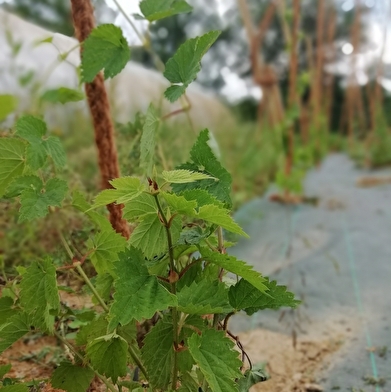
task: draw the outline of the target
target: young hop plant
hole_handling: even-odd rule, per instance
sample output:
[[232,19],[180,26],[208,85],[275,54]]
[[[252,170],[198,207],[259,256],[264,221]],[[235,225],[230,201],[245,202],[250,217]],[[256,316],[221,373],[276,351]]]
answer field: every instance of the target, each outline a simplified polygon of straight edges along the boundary
[[[122,177],[111,180],[112,189],[107,189],[98,194],[91,205],[80,191],[74,191],[71,196],[67,182],[55,176],[65,165],[65,153],[58,138],[46,135],[46,124],[39,118],[30,115],[19,118],[12,136],[0,138],[0,197],[17,199],[20,204],[19,222],[41,218],[61,207],[64,199],[72,199],[72,206],[89,218],[95,229],[87,243],[87,251],[80,259],[76,258],[66,239],[61,238],[70,258],[57,268],[52,257],[32,261],[28,268],[18,267],[19,276],[4,289],[0,301],[0,353],[27,334],[35,332],[56,336],[63,346],[65,359],[55,370],[50,380],[53,387],[72,392],[85,392],[95,375],[112,391],[205,391],[221,392],[248,391],[251,386],[265,379],[263,372],[255,368],[235,336],[228,329],[230,317],[241,310],[250,315],[262,309],[276,309],[283,306],[296,307],[298,303],[293,294],[262,275],[245,262],[227,254],[226,249],[230,244],[223,239],[223,230],[245,236],[244,230],[231,218],[231,177],[216,158],[209,146],[209,130],[203,129],[190,152],[190,160],[171,171],[157,172],[154,165],[156,136],[163,118],[151,104],[146,114],[140,146],[140,163],[146,175],[142,177]],[[106,76],[111,77],[120,71],[128,59],[128,47],[120,29],[112,25],[104,25],[95,29],[84,43],[82,74],[86,82],[103,69]],[[165,75],[173,84],[164,95],[172,101],[184,94],[188,85],[196,78],[202,56],[218,37],[219,32],[212,32],[186,41],[166,65]],[[58,276],[65,270],[74,269],[83,279],[95,305],[83,308],[71,308],[60,301],[59,290],[73,292],[71,288],[58,285]],[[162,2],[153,0],[143,0],[140,5],[145,18],[151,21],[180,12],[189,11],[190,7],[182,0]],[[111,203],[123,204],[123,217],[135,227],[128,241],[113,230],[101,207]],[[10,366],[0,366],[0,373],[4,391],[28,392],[28,386],[3,378]],[[82,267],[86,259],[91,261],[97,273],[93,280],[89,278]],[[138,337],[139,326],[149,320],[151,328],[147,334]]]

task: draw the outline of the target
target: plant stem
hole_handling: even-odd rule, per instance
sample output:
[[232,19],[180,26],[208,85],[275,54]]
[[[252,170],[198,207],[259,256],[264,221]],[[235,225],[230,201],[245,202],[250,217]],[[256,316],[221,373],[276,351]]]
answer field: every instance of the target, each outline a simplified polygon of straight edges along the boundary
[[[172,383],[171,388],[175,391],[177,388],[178,361],[178,354],[177,350],[179,338],[178,329],[178,313],[176,307],[171,307],[171,312],[173,327],[174,349],[174,354],[172,374]],[[176,272],[175,270],[174,255],[173,250],[172,239],[169,224],[166,217],[164,212],[160,204],[157,194],[153,194],[159,212],[163,221],[167,236],[168,249],[169,255],[170,268],[170,272]],[[175,281],[171,283],[171,293],[176,295],[176,283]]]
[[91,290],[94,295],[102,307],[107,313],[109,312],[109,308],[108,307],[104,301],[100,296],[92,283],[88,277],[83,270],[78,261],[76,264],[75,262],[75,267],[78,272],[83,278],[86,283]]
[[129,343],[128,347],[128,351],[130,355],[144,376],[147,381],[148,379],[147,372],[144,366],[139,359],[136,353],[130,343]]
[[[55,331],[54,334],[63,344],[69,348],[72,353],[76,356],[84,363],[85,361],[82,355],[75,350],[75,348],[65,339],[59,334]],[[117,392],[117,391],[113,385],[104,377],[97,372],[91,365],[87,365],[95,374],[106,386],[111,392]]]

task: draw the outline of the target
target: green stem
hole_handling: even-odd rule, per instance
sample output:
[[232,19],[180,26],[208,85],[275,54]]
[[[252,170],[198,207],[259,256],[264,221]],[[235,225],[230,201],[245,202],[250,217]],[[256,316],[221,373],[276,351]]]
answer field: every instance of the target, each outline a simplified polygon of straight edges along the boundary
[[109,308],[99,294],[90,280],[87,275],[86,275],[79,262],[76,262],[74,265],[79,274],[82,276],[85,282],[91,290],[94,295],[102,307],[107,313],[109,312]]
[[129,343],[128,347],[128,351],[130,355],[144,376],[147,381],[148,379],[148,377],[147,372],[144,366],[139,359],[136,353],[131,345]]
[[[81,354],[77,352],[71,344],[58,333],[55,330],[54,334],[64,345],[68,347],[71,352],[76,356],[85,364],[85,360]],[[91,369],[95,374],[106,386],[111,392],[117,392],[117,391],[114,386],[110,383],[109,383],[107,379],[98,373],[91,365],[87,365],[87,367]]]
[[[173,365],[172,374],[172,383],[171,388],[175,391],[177,388],[178,364],[178,354],[177,349],[179,340],[178,327],[178,313],[176,307],[171,307],[171,313],[173,325],[174,351]],[[163,221],[167,236],[168,249],[169,255],[170,270],[175,273],[175,266],[173,248],[172,239],[169,224],[162,208],[159,201],[157,194],[153,194],[159,212]],[[172,282],[170,286],[171,286],[171,293],[176,295],[176,282]]]

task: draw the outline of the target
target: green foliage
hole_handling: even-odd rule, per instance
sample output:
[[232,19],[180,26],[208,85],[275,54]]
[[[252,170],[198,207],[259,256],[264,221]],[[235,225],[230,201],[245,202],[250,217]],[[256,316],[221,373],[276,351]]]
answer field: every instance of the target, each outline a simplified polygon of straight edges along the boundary
[[115,382],[120,377],[125,376],[127,371],[127,356],[128,344],[122,337],[114,333],[107,335],[95,339],[89,342],[86,349],[87,356],[90,360],[93,367],[100,373],[110,378]]
[[94,28],[89,36],[83,44],[82,61],[81,65],[83,81],[87,83],[92,82],[96,75],[103,69],[105,79],[114,77],[125,67],[130,58],[130,50],[127,42],[122,33],[121,29],[111,24],[107,24]]
[[152,170],[155,153],[156,139],[156,135],[160,124],[160,120],[158,116],[157,112],[153,105],[151,104],[148,109],[145,121],[141,138],[140,147],[140,164],[145,170],[148,176],[152,177]]
[[51,381],[52,387],[60,389],[70,392],[85,392],[88,388],[94,376],[93,370],[75,365],[69,362],[62,362],[59,367],[57,367],[52,376]]
[[243,309],[249,316],[260,310],[269,308],[270,309],[277,309],[281,307],[289,307],[296,308],[300,301],[294,299],[294,294],[286,290],[286,286],[281,286],[277,285],[276,281],[269,282],[268,278],[266,278],[265,285],[268,289],[267,294],[259,290],[243,278],[229,289],[229,301],[232,307],[238,311]]
[[111,330],[119,324],[125,325],[134,319],[140,321],[145,318],[151,318],[156,311],[163,310],[170,306],[175,306],[177,302],[176,298],[163,286],[159,282],[156,276],[150,275],[146,266],[143,254],[135,248],[130,248],[119,255],[119,260],[116,264],[116,273],[118,277],[115,284],[116,292],[114,296],[114,302],[110,310],[110,320],[109,329]]
[[209,138],[209,131],[205,128],[199,135],[190,153],[191,161],[180,166],[177,168],[205,174],[215,178],[210,180],[202,180],[183,184],[173,184],[172,189],[173,187],[174,192],[179,193],[186,190],[203,189],[220,201],[226,204],[227,207],[231,207],[232,201],[231,203],[230,192],[232,180],[230,174],[222,166],[218,160],[217,160],[208,144]]
[[192,8],[186,1],[182,0],[168,0],[164,1],[158,0],[142,0],[140,3],[140,9],[145,18],[150,22],[169,17],[178,14],[191,12]]
[[18,102],[17,98],[15,96],[7,94],[4,94],[0,95],[0,122],[4,120],[10,114],[16,109]]
[[207,330],[200,335],[194,334],[188,339],[189,351],[203,374],[213,392],[237,392],[237,387],[234,380],[242,377],[240,370],[242,363],[238,357],[238,352],[233,350],[234,345],[232,341],[225,336],[223,331]]
[[20,287],[21,288],[20,299],[22,305],[30,315],[32,324],[38,328],[51,333],[54,329],[54,316],[58,313],[60,305],[56,279],[56,271],[51,259],[48,258],[44,260],[33,262],[27,269],[23,275]]
[[180,47],[172,58],[168,60],[164,74],[164,75],[173,85],[165,91],[165,96],[170,102],[174,102],[182,96],[185,92],[187,87],[195,80],[197,75],[201,68],[201,60],[204,55],[217,39],[220,34],[220,31],[212,31],[199,37],[188,40],[183,44]]
[[26,145],[23,141],[16,139],[0,138],[0,197],[4,194],[9,184],[17,177],[23,174],[25,167],[25,157]]
[[[190,160],[173,170],[157,173],[155,153],[159,129],[163,121],[158,110],[150,105],[143,121],[137,118],[134,126],[140,130],[140,177],[126,176],[109,181],[112,188],[103,190],[95,198],[92,206],[74,182],[69,184],[72,194],[72,208],[92,223],[84,229],[82,240],[75,241],[75,237],[66,230],[59,230],[67,256],[34,258],[27,268],[19,268],[19,275],[0,299],[0,353],[31,331],[56,335],[72,351],[74,362],[62,362],[50,379],[53,386],[70,392],[80,392],[86,390],[94,376],[100,377],[110,390],[126,388],[133,392],[150,391],[196,391],[201,388],[213,392],[248,391],[251,386],[265,379],[264,370],[255,368],[242,374],[242,363],[226,328],[231,315],[242,310],[250,314],[265,308],[294,307],[298,304],[292,293],[265,278],[250,265],[226,253],[223,229],[244,236],[245,232],[231,217],[231,176],[217,159],[209,145],[209,130],[202,130],[190,152]],[[61,206],[64,199],[69,199],[67,182],[53,174],[66,165],[64,150],[58,138],[48,135],[46,124],[40,118],[28,115],[17,120],[15,135],[0,139],[0,195],[20,203],[19,222],[45,217],[50,210],[53,215],[64,213]],[[94,30],[83,45],[82,74],[85,82],[91,81],[100,70],[104,69],[105,77],[112,77],[124,67],[129,57],[129,49],[120,29],[112,25],[103,25]],[[197,76],[202,57],[218,36],[219,32],[211,32],[184,43],[167,65],[165,75],[174,84],[165,92],[168,98],[175,101]],[[96,306],[75,308],[60,302],[57,283],[57,269],[79,274],[86,284],[84,290]],[[150,22],[169,16],[190,11],[191,7],[183,0],[142,0],[141,11]],[[114,203],[123,206],[123,217],[133,226],[129,241],[114,231],[102,207]],[[79,91],[61,89],[47,91],[41,98],[46,101],[63,103],[80,99]],[[230,272],[241,278],[236,284],[229,284],[224,276]],[[76,296],[75,288],[63,285],[60,289]],[[129,382],[129,377],[133,372],[141,374]],[[64,335],[64,325],[71,329]],[[67,339],[74,339],[68,346]]]
[[42,94],[41,99],[48,102],[55,103],[59,103],[64,104],[70,102],[77,102],[83,100],[85,96],[81,91],[68,88],[64,87],[61,87],[56,89],[47,90]]
[[171,371],[174,358],[173,341],[173,325],[171,320],[167,321],[163,319],[159,321],[145,337],[145,343],[142,349],[142,359],[146,365],[150,382],[153,388],[165,390],[170,382]]

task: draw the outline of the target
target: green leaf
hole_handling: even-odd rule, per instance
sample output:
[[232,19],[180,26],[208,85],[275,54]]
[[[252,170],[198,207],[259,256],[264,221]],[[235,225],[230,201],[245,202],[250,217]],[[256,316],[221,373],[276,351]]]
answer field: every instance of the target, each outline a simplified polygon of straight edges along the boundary
[[248,237],[248,236],[242,229],[233,219],[229,214],[228,210],[221,208],[216,205],[207,205],[200,207],[197,217],[204,220],[218,225],[229,231],[239,234],[243,236]]
[[255,367],[251,368],[253,369],[247,369],[244,374],[244,377],[239,380],[238,383],[238,388],[239,392],[249,392],[250,388],[255,385],[261,382],[267,381],[270,377],[263,366],[259,367],[259,366]]
[[173,347],[173,326],[172,321],[166,321],[162,318],[151,330],[146,336],[144,341],[144,345],[142,348],[142,359],[145,364],[149,378],[149,381],[153,389],[159,389],[166,390],[170,381],[171,371],[173,363],[174,352]]
[[6,198],[11,198],[19,196],[23,191],[27,189],[31,189],[41,191],[43,184],[40,178],[34,175],[22,176],[16,178],[9,186],[5,195]]
[[6,364],[8,365],[1,365],[0,368],[0,378],[1,380],[4,376],[6,374],[11,370],[12,366],[11,364]]
[[196,172],[188,170],[179,169],[179,170],[168,171],[164,171],[162,172],[162,176],[164,180],[170,183],[188,183],[206,179],[214,179],[214,178],[204,173]]
[[115,202],[118,204],[125,204],[129,202],[141,194],[145,189],[145,185],[141,183],[140,179],[133,177],[125,176],[127,177],[123,177],[111,180],[110,183],[114,188],[105,190],[98,194],[94,201],[93,208],[104,206],[111,203]]
[[86,200],[85,196],[79,191],[75,191],[72,196],[72,204],[75,208],[84,213],[90,218],[90,220],[102,230],[111,230],[112,227],[107,217],[103,216],[96,212],[92,210],[91,206]]
[[237,392],[236,384],[234,380],[243,376],[239,370],[242,364],[238,357],[238,352],[233,350],[234,344],[231,340],[226,337],[224,332],[211,329],[203,332],[201,336],[197,334],[193,334],[188,340],[189,350],[213,392]]
[[178,390],[178,392],[190,392],[199,391],[199,387],[200,387],[199,383],[196,378],[192,376],[189,372],[186,372],[181,375],[181,386]]
[[110,228],[99,233],[90,241],[89,240],[88,245],[95,250],[90,257],[93,264],[98,274],[111,273],[109,274],[114,275],[114,263],[118,258],[118,254],[124,250],[126,246],[126,239],[120,234],[115,232],[114,229]]
[[174,102],[176,101],[185,93],[188,86],[186,85],[172,85],[165,90],[164,95],[170,102]]
[[202,36],[187,40],[184,44],[182,44],[172,58],[167,61],[164,75],[172,84],[179,84],[179,89],[174,87],[165,92],[166,98],[173,102],[181,96],[187,87],[196,77],[201,68],[201,60],[204,55],[216,40],[221,33],[218,31],[211,31]]
[[20,286],[21,290],[20,297],[21,303],[24,309],[31,317],[31,321],[33,325],[46,331],[52,333],[54,329],[54,314],[58,314],[60,303],[56,279],[56,270],[51,259],[47,258],[41,261],[36,261],[31,264],[23,275]]
[[101,336],[105,335],[107,331],[108,323],[104,316],[99,317],[98,319],[91,321],[88,325],[82,326],[76,336],[76,343],[78,346],[82,346]]
[[9,318],[5,324],[0,325],[0,353],[4,352],[5,350],[30,331],[30,321],[28,317],[25,313],[19,313]]
[[213,263],[226,270],[237,275],[241,276],[262,292],[266,292],[268,290],[268,286],[265,283],[266,279],[258,272],[252,269],[254,268],[243,261],[239,260],[235,257],[227,254],[221,254],[217,252],[214,252],[205,247],[204,246],[201,250],[202,257],[206,260],[205,261]]
[[18,119],[16,123],[16,135],[28,141],[29,143],[26,151],[27,153],[27,162],[29,166],[33,169],[39,169],[45,164],[47,156],[45,148],[43,144],[43,136],[46,134],[47,130],[45,122],[39,118],[31,115],[25,115]]
[[84,99],[84,95],[81,91],[64,87],[60,87],[56,89],[47,90],[42,94],[41,99],[48,102],[55,103],[59,103],[64,104],[70,102],[76,102]]
[[178,309],[184,313],[201,315],[206,314],[228,313],[232,311],[232,306],[230,306],[228,299],[228,290],[224,284],[218,281],[211,282],[208,280],[202,280],[198,283],[194,281],[190,286],[186,286],[177,294],[178,300]]
[[191,201],[186,200],[183,196],[179,196],[175,194],[171,194],[166,192],[160,192],[160,194],[166,201],[170,208],[171,212],[177,212],[192,217],[196,216],[196,212],[195,209],[197,205],[196,201],[191,200]]
[[101,70],[104,69],[104,79],[113,77],[119,73],[126,65],[130,58],[130,50],[127,42],[122,33],[122,30],[112,24],[103,24],[93,29],[89,37],[85,40],[83,44],[82,61],[81,65],[83,82],[90,83]]
[[166,231],[164,227],[159,218],[158,214],[149,214],[144,216],[143,220],[141,222],[135,229],[132,234],[130,238],[130,244],[139,249],[140,249],[147,258],[150,259],[157,255],[161,255],[167,251],[167,236]]
[[16,384],[12,385],[4,386],[1,388],[2,392],[29,392],[29,389],[27,385],[23,384]]
[[133,199],[131,203],[126,204],[123,210],[123,217],[128,220],[133,222],[138,219],[142,220],[146,214],[157,214],[158,209],[155,200],[153,196],[147,193],[143,193]]
[[22,191],[20,200],[21,204],[19,219],[19,222],[32,220],[36,218],[47,216],[49,206],[56,206],[61,207],[61,203],[65,196],[67,191],[67,183],[63,180],[56,178],[52,178],[40,189],[35,189],[29,188]]
[[118,278],[115,283],[115,287],[114,302],[110,310],[110,319],[109,330],[115,328],[118,324],[125,325],[134,319],[140,321],[145,318],[151,318],[156,311],[168,309],[168,307],[177,305],[177,301],[176,297],[168,292],[158,281],[157,277],[150,275],[146,266],[143,253],[132,247],[119,255],[119,261],[116,262],[115,269]]
[[25,166],[25,162],[26,144],[22,141],[17,139],[5,138],[0,138],[0,197],[4,194],[9,184],[17,177],[23,174]]
[[49,136],[44,142],[44,147],[48,156],[50,156],[53,160],[54,164],[56,168],[62,168],[65,166],[66,162],[66,154],[63,145],[58,137],[53,136]]
[[194,189],[192,190],[186,190],[179,195],[183,196],[186,200],[195,200],[197,203],[198,207],[201,207],[205,205],[209,205],[211,204],[216,205],[222,208],[224,208],[224,204],[220,201],[218,200],[212,195],[207,191],[203,189]]
[[[112,290],[114,280],[112,275],[109,273],[105,273],[103,274],[98,274],[96,278],[95,285],[95,287],[98,293],[103,300],[108,301],[110,300],[111,292],[111,288]],[[98,305],[98,302],[94,296],[93,299]]]
[[178,14],[191,12],[192,8],[186,1],[182,0],[164,0],[166,1],[158,0],[144,0],[140,2],[140,9],[145,18],[150,22],[169,17]]
[[12,298],[8,297],[4,297],[0,298],[0,325],[5,324],[10,317],[17,313],[17,310],[13,309],[13,304],[14,302]]
[[126,375],[127,371],[127,358],[128,344],[123,338],[116,334],[109,334],[93,340],[87,345],[86,350],[87,355],[90,360],[92,365],[95,370],[111,379],[115,382],[118,378]]
[[51,380],[52,387],[64,390],[70,392],[85,392],[88,388],[94,376],[94,371],[88,368],[77,366],[69,362],[62,362],[55,370],[52,375]]
[[0,95],[0,122],[4,120],[10,114],[16,109],[18,103],[18,99],[14,95],[4,94]]
[[203,180],[185,184],[172,184],[172,188],[175,193],[179,193],[190,190],[199,189],[203,189],[223,203],[229,208],[232,204],[230,196],[231,184],[232,180],[230,175],[225,168],[224,169],[218,160],[217,160],[208,144],[209,138],[209,131],[205,128],[199,135],[196,142],[192,148],[190,154],[192,162],[189,162],[179,166],[179,169],[183,169],[206,174],[218,180]]
[[286,286],[279,286],[276,281],[269,282],[269,278],[265,278],[264,284],[268,288],[267,295],[263,292],[260,291],[247,281],[242,279],[229,289],[229,300],[231,305],[237,310],[244,310],[249,316],[261,309],[277,309],[281,307],[289,307],[296,308],[300,301],[294,299],[294,293],[288,292]]
[[146,172],[147,176],[152,177],[152,170],[154,161],[156,142],[156,138],[157,132],[159,128],[160,123],[160,119],[156,110],[151,103],[146,114],[145,122],[143,128],[140,144],[140,166],[144,168]]

